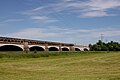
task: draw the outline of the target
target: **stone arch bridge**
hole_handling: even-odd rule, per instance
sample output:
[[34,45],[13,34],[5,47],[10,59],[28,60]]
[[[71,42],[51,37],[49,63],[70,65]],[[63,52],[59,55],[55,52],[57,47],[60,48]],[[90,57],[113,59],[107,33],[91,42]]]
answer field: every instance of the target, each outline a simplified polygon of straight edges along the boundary
[[4,37],[0,37],[0,51],[24,51],[26,48],[25,47],[26,45],[28,50],[33,51],[35,50],[40,51],[80,51],[89,50],[89,47],[87,46],[83,46],[71,44],[64,43],[54,42],[43,41],[33,40],[26,39],[12,38]]

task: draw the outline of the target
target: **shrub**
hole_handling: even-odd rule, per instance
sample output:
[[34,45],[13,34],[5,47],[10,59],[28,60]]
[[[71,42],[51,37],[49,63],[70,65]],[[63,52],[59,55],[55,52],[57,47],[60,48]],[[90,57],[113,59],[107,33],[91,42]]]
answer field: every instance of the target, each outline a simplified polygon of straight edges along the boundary
[[39,58],[41,56],[38,54],[31,53],[31,55],[30,53],[28,57],[33,58]]
[[37,50],[35,48],[34,53],[37,53]]
[[41,57],[49,57],[49,53],[41,53],[41,55],[40,53]]

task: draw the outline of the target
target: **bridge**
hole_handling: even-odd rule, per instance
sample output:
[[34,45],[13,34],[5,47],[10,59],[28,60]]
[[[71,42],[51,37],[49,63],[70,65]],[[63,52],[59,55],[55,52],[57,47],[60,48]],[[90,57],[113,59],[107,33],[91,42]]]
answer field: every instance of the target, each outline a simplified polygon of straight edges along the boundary
[[4,37],[0,37],[0,51],[23,51],[27,50],[32,51],[36,50],[39,51],[82,51],[89,50],[89,47],[87,46],[83,46],[72,44],[64,43],[54,42],[44,41],[34,40],[24,39],[14,38]]

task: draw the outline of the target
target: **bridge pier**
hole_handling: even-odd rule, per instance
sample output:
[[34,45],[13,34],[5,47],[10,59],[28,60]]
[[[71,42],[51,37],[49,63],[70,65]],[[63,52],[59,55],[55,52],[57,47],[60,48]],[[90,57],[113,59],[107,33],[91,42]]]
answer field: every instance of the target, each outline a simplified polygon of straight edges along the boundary
[[45,43],[45,51],[49,51],[48,45],[49,44]]
[[23,48],[24,50],[22,51],[29,51],[29,49],[28,42],[23,42]]
[[70,46],[70,51],[75,51],[75,50],[74,46]]
[[59,51],[62,51],[61,45],[59,45]]

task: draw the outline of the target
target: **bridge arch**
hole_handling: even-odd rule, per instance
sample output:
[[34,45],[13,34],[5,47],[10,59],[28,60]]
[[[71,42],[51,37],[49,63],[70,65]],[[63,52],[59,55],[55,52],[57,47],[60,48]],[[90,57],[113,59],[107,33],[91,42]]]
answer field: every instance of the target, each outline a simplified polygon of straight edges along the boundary
[[89,49],[85,48],[84,47],[84,51],[89,51]]
[[75,48],[75,51],[82,51],[78,48]]
[[49,47],[49,51],[58,51],[60,50],[56,47]]
[[39,46],[33,46],[28,49],[31,51],[35,51],[33,50],[41,51],[45,51],[44,48],[43,48]]
[[3,45],[1,46],[0,47],[0,51],[22,51],[24,50],[20,47],[15,45]]
[[64,47],[63,46],[62,51],[69,51],[69,48]]

